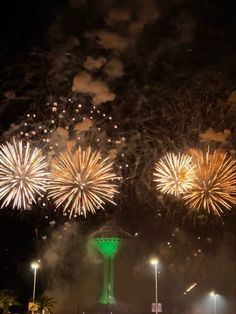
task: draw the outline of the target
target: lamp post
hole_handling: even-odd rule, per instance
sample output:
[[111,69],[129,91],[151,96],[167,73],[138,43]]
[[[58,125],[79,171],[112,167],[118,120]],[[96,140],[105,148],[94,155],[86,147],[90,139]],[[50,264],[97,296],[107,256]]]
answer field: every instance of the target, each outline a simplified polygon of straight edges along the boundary
[[37,274],[37,270],[40,266],[41,265],[37,262],[33,262],[32,264],[31,262],[31,267],[34,271],[34,275],[33,288],[33,303],[35,300],[35,296],[36,284]]
[[157,258],[153,258],[153,260],[152,258],[150,262],[152,266],[153,265],[154,265],[155,275],[155,299],[156,307],[155,305],[156,313],[157,314],[158,314],[158,292],[157,277],[158,273],[157,270],[158,260]]
[[211,293],[210,291],[210,296],[214,297],[213,298],[214,306],[214,314],[217,314],[217,295],[213,290]]

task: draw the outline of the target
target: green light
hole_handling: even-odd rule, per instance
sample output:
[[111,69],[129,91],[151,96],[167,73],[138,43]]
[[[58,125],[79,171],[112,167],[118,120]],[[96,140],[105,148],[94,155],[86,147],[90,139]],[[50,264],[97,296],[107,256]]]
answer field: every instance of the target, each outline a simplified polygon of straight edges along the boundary
[[91,239],[90,242],[103,256],[115,256],[121,246],[121,245],[123,242],[123,240],[118,238],[94,238],[96,239]]
[[89,245],[94,248],[102,254],[103,258],[103,264],[104,268],[103,275],[103,284],[101,296],[98,303],[109,305],[107,304],[115,304],[116,302],[114,295],[113,289],[114,277],[114,259],[123,244],[127,240],[131,238],[131,235],[123,230],[122,228],[118,227],[114,221],[109,221],[99,229],[91,234],[89,238]]
[[94,247],[103,255],[104,259],[103,285],[102,292],[101,296],[99,300],[99,303],[104,304],[116,304],[116,303],[113,290],[114,280],[114,258],[121,246],[124,241],[123,239],[119,238],[106,238],[102,237],[100,238],[94,238],[89,240],[90,244]]

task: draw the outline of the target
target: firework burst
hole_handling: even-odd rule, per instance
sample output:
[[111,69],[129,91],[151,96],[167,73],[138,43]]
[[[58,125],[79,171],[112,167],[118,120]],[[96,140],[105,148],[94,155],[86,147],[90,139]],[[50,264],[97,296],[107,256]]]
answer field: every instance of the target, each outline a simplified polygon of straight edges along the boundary
[[22,209],[26,209],[30,206],[32,202],[36,202],[35,198],[36,194],[41,196],[45,191],[45,185],[47,181],[47,173],[46,169],[48,165],[44,160],[45,158],[42,154],[41,150],[37,148],[32,149],[28,141],[24,146],[22,141],[17,141],[13,138],[12,143],[8,142],[0,146],[0,200],[3,200],[1,208],[12,203],[13,208]]
[[236,204],[236,190],[235,186],[236,182],[236,161],[221,151],[217,150],[210,155],[209,148],[207,152],[191,150],[191,154],[196,165],[196,177],[191,190],[187,191],[183,197],[187,205],[192,209],[197,211],[204,210],[209,213],[213,213],[219,216],[223,213],[225,209],[230,210],[232,204]]
[[95,213],[97,209],[102,208],[106,201],[115,204],[113,200],[114,194],[117,193],[117,186],[112,181],[119,178],[113,172],[113,163],[109,162],[108,158],[102,160],[100,152],[94,151],[89,146],[86,150],[82,150],[80,146],[74,154],[69,149],[60,155],[59,158],[52,163],[52,179],[48,189],[49,191],[49,195],[54,201],[57,208],[63,205],[64,211],[69,210],[71,219],[73,214],[78,215],[84,214],[86,216],[87,212]]
[[157,183],[156,188],[163,193],[167,194],[171,194],[175,196],[179,196],[189,189],[191,189],[195,175],[195,167],[192,159],[189,155],[181,154],[176,155],[172,153],[168,153],[156,163],[154,175],[155,177],[154,181]]

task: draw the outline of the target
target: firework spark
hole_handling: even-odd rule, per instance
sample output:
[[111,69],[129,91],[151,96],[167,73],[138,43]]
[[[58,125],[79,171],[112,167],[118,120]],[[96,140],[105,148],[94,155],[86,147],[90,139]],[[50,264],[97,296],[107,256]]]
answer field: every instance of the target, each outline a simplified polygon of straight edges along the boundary
[[36,148],[32,149],[28,141],[24,146],[22,141],[17,141],[13,138],[12,143],[8,142],[0,146],[0,200],[4,200],[1,207],[7,206],[12,202],[13,208],[22,209],[27,209],[32,202],[36,202],[35,195],[42,195],[45,190],[45,185],[47,181],[47,173],[46,169],[48,165],[44,160],[45,158],[42,154],[40,149]]
[[231,210],[232,204],[236,204],[236,191],[235,187],[236,181],[236,161],[221,151],[217,150],[210,155],[209,148],[207,152],[191,150],[191,153],[196,165],[196,176],[191,190],[187,191],[183,197],[187,205],[192,209],[197,211],[204,210],[209,213],[213,213],[219,216],[223,213],[225,209]]
[[[9,136],[16,135],[23,139],[27,140],[39,147],[45,152],[50,160],[56,157],[61,152],[66,150],[67,146],[72,149],[76,147],[77,143],[82,147],[91,145],[98,150],[104,152],[112,151],[117,153],[112,156],[119,154],[121,155],[121,148],[125,141],[124,137],[117,137],[113,131],[111,137],[111,130],[115,129],[118,133],[118,126],[111,115],[104,112],[100,109],[86,105],[87,106],[82,105],[79,100],[75,101],[69,98],[61,97],[58,102],[53,98],[44,106],[42,111],[39,107],[36,111],[27,114],[18,126],[11,130],[6,134]],[[124,164],[122,168],[126,167]]]
[[195,167],[192,159],[189,155],[181,154],[176,155],[172,153],[168,153],[156,163],[154,175],[155,177],[154,181],[157,183],[157,188],[163,193],[171,194],[175,196],[179,196],[189,189],[191,189],[195,175]]
[[102,160],[100,152],[94,151],[89,146],[86,150],[82,150],[80,146],[73,154],[69,149],[60,155],[59,158],[52,163],[52,179],[48,189],[49,191],[49,195],[54,201],[56,207],[64,206],[64,211],[69,210],[71,219],[73,214],[78,215],[85,214],[88,212],[96,213],[96,209],[103,208],[105,201],[115,204],[113,200],[114,194],[117,193],[117,186],[112,181],[119,178],[112,172],[113,168],[113,163],[109,162],[108,158]]
[[185,295],[197,286],[197,283],[195,283],[190,286],[185,290],[184,295]]

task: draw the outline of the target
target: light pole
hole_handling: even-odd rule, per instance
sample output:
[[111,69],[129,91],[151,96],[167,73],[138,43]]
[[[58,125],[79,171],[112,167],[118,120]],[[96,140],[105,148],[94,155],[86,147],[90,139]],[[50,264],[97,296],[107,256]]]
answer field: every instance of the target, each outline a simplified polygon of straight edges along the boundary
[[40,266],[41,265],[37,262],[33,262],[32,264],[31,262],[31,267],[34,271],[34,275],[33,288],[33,304],[35,300],[36,281],[37,277],[37,270]]
[[213,290],[211,293],[210,291],[210,296],[214,297],[213,298],[214,306],[214,314],[217,314],[217,295]]
[[154,265],[155,273],[155,302],[156,304],[155,309],[156,309],[155,313],[158,314],[158,292],[157,277],[158,273],[157,270],[158,260],[157,258],[153,258],[153,260],[152,258],[150,262],[152,266],[153,265]]

